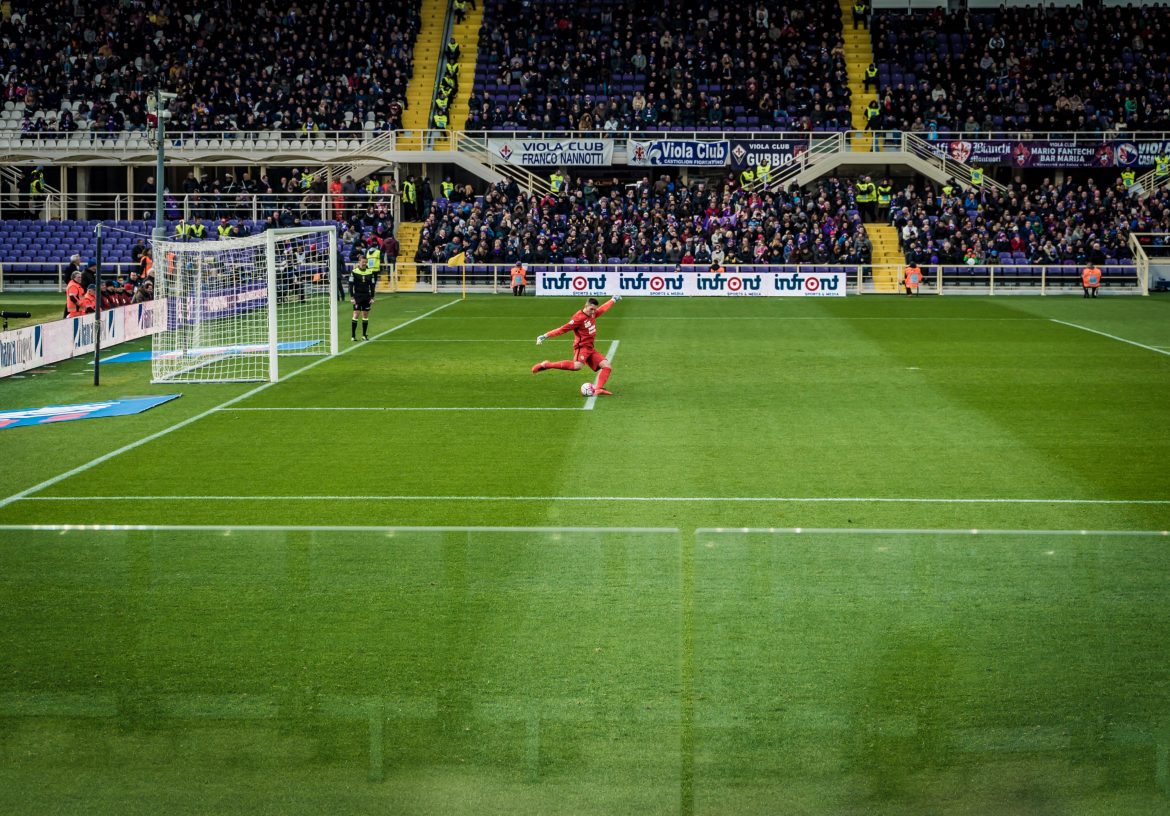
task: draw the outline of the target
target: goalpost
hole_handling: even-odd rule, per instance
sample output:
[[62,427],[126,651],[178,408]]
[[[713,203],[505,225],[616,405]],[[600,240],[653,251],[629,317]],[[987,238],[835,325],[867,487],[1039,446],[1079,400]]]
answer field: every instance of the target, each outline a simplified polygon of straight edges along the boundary
[[337,316],[334,299],[338,279],[336,226],[268,230],[260,235],[208,242],[154,241],[155,298],[165,300],[165,329],[153,336],[152,382],[218,382],[278,380],[280,357],[294,355],[332,355],[338,353]]

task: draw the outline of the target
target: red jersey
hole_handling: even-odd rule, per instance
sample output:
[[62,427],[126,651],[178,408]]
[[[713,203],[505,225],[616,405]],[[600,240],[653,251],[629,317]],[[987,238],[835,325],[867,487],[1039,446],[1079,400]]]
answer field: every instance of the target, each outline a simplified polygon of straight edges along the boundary
[[573,346],[574,352],[585,350],[593,350],[597,332],[596,319],[613,306],[616,302],[611,300],[599,306],[592,319],[582,311],[578,311],[569,322],[563,326],[548,332],[546,336],[551,338],[570,331],[574,331],[574,341]]

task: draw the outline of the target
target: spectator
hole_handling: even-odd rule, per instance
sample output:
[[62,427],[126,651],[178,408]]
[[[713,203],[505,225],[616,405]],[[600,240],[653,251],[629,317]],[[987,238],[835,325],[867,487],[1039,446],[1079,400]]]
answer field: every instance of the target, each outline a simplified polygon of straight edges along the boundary
[[[766,0],[741,15],[710,15],[711,8],[691,0],[670,0],[658,5],[609,8],[599,19],[590,7],[568,8],[551,0],[504,0],[486,5],[479,46],[480,60],[502,68],[474,86],[467,129],[510,129],[567,130],[579,127],[587,112],[591,123],[606,130],[717,127],[723,125],[831,130],[850,126],[850,101],[839,8],[825,3],[794,9]],[[516,19],[524,19],[532,33],[522,41],[515,34]],[[772,36],[772,23],[783,21]]]
[[913,130],[919,121],[940,132],[1013,131],[1106,131],[1122,125],[1131,130],[1164,130],[1170,128],[1170,72],[1165,61],[1138,56],[1145,50],[1164,55],[1170,48],[1170,27],[1154,23],[1145,8],[1074,8],[958,10],[952,13],[882,13],[873,18],[873,39],[887,126]]
[[[420,23],[418,3],[399,4],[388,10],[363,0],[338,0],[327,8],[313,4],[308,11],[271,0],[256,0],[244,15],[222,0],[213,0],[195,13],[169,13],[141,0],[124,0],[118,3],[93,5],[57,2],[28,5],[4,21],[4,37],[11,45],[5,60],[5,98],[25,101],[30,117],[28,136],[45,127],[43,112],[54,113],[66,101],[77,103],[78,123],[70,113],[55,125],[64,131],[77,126],[106,133],[146,128],[145,95],[164,76],[167,88],[179,95],[170,105],[172,127],[178,130],[269,130],[304,131],[352,129],[351,120],[364,123],[368,113],[398,129],[412,66],[414,43]],[[362,31],[361,37],[337,33],[337,21],[345,21],[347,31]]]

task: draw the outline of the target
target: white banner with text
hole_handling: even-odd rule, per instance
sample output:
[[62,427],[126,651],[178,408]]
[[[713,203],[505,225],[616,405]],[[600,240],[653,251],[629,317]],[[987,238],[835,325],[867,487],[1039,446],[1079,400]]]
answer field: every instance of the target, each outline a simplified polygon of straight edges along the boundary
[[541,296],[583,296],[610,297],[614,295],[660,297],[844,297],[846,293],[847,273],[843,271],[817,272],[729,270],[719,274],[708,273],[623,271],[612,268],[575,271],[536,272],[536,295]]
[[[16,329],[0,333],[0,378],[94,352],[97,326],[93,315],[85,315]],[[104,348],[157,333],[163,329],[164,301],[157,301],[123,306],[101,312],[101,341]]]

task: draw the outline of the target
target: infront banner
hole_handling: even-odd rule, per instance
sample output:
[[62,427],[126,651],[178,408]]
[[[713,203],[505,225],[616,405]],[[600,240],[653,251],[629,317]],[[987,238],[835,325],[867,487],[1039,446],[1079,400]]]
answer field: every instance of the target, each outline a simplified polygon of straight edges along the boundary
[[930,148],[936,154],[965,164],[1005,165],[1020,168],[1083,168],[1154,167],[1156,157],[1170,154],[1170,140],[1092,142],[1035,139],[1023,141],[970,139],[929,141]]
[[510,164],[529,166],[607,166],[612,165],[614,141],[605,139],[573,139],[569,140],[547,139],[509,139],[489,138],[488,143],[489,151]]
[[721,141],[705,141],[674,139],[667,139],[648,141],[631,140],[627,141],[627,155],[629,164],[639,166],[677,166],[681,167],[722,166],[728,164],[729,152],[729,142],[725,140]]
[[[0,378],[93,352],[95,345],[96,329],[93,315],[85,315],[12,330],[0,334]],[[165,328],[161,317],[165,312],[165,302],[158,300],[145,303],[128,305],[102,311],[101,316],[102,335],[101,340],[103,348],[157,333]]]
[[537,296],[610,297],[614,295],[660,297],[840,297],[846,296],[847,272],[841,271],[811,273],[794,271],[732,270],[719,275],[707,272],[693,273],[644,272],[613,268],[604,270],[536,272],[536,292]]
[[736,139],[730,141],[730,157],[732,166],[737,170],[762,165],[767,165],[774,169],[793,163],[799,155],[808,150],[808,141],[796,141],[789,139],[760,139],[746,140]]

